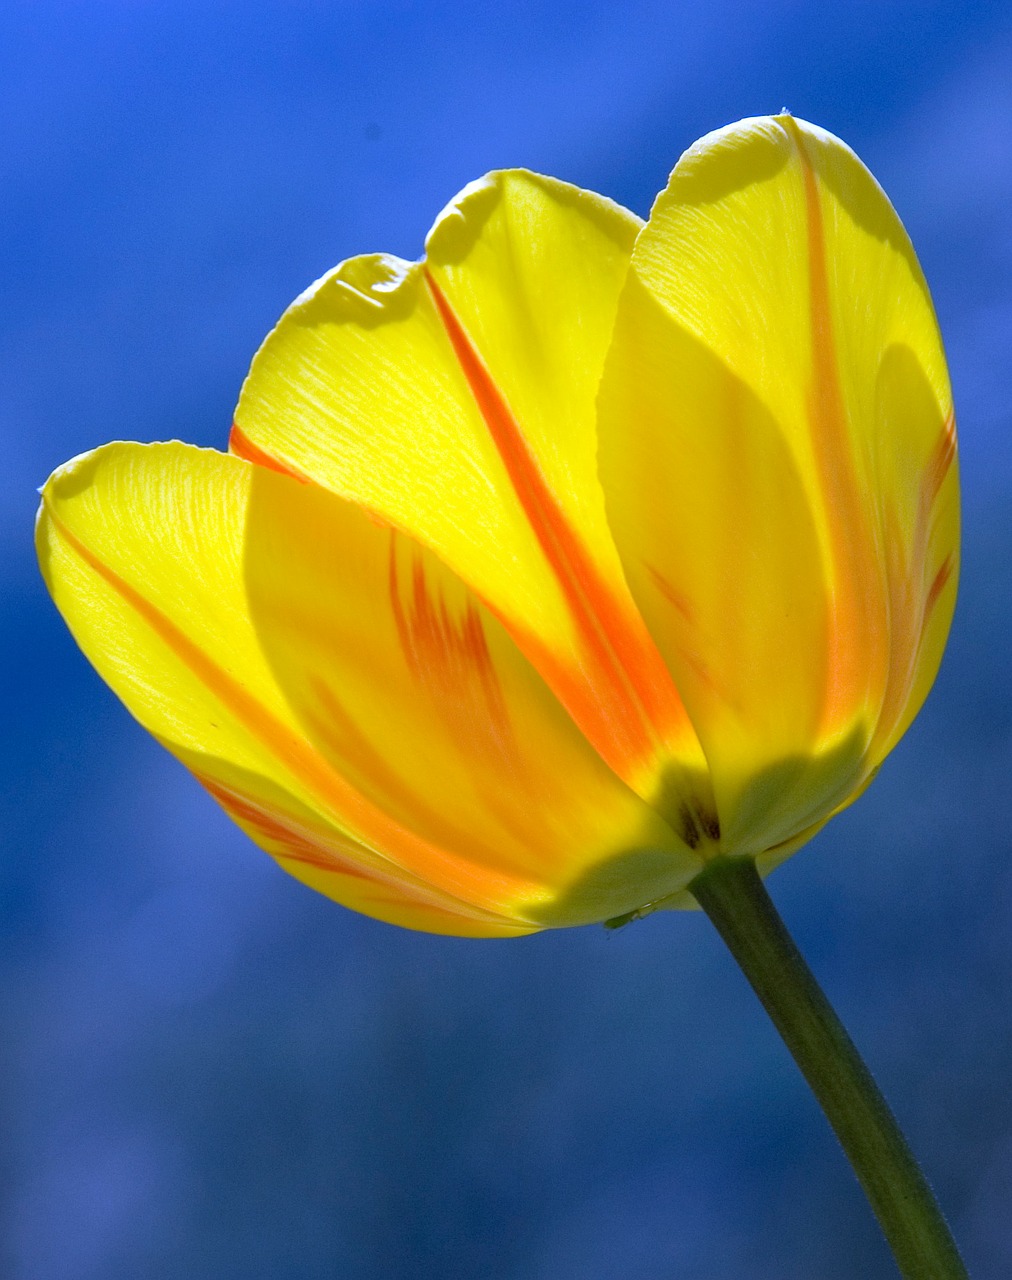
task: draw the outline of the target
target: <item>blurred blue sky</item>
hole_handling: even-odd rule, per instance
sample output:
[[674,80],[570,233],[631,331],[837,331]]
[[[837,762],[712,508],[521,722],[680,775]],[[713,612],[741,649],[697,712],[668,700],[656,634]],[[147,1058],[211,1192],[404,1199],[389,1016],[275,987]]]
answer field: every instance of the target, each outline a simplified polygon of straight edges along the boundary
[[861,153],[892,196],[921,254],[948,344],[960,425],[966,520],[964,579],[951,648],[926,710],[865,798],[772,878],[773,894],[885,1087],[942,1197],[978,1278],[1012,1275],[1012,871],[1012,672],[1006,657],[1012,620],[1012,15],[999,3],[513,3],[187,3],[8,0],[0,9],[0,535],[3,539],[3,846],[0,852],[0,1274],[15,1280],[316,1280],[423,1280],[661,1280],[853,1280],[894,1274],[859,1194],[819,1115],[705,918],[659,915],[611,936],[592,928],[488,945],[406,934],[340,910],[287,878],[235,831],[198,787],[133,724],[77,652],[37,578],[30,540],[36,486],[65,458],[112,438],[179,438],[223,446],[239,385],[253,350],[290,298],[342,257],[379,248],[415,258],[433,216],[458,188],[490,167],[522,164],[603,191],[644,214],[681,150],[702,133],[741,116],[786,107],[839,133]]

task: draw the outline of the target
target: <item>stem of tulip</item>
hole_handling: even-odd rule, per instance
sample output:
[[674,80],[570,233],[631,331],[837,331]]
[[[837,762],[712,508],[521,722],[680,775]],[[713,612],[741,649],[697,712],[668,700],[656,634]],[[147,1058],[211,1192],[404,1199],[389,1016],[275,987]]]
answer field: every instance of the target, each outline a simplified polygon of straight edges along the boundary
[[968,1275],[940,1209],[885,1100],[846,1031],[799,952],[769,896],[751,857],[721,857],[711,862],[688,887],[726,943],[774,1023],[829,1120],[881,1226],[902,1276],[910,1280],[967,1280]]

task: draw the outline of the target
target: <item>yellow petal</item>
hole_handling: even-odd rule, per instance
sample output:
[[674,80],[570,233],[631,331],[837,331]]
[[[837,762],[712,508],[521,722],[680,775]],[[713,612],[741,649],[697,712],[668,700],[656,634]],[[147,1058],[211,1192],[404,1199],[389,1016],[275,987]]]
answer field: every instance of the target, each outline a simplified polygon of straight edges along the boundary
[[677,692],[628,594],[605,516],[595,457],[594,399],[638,220],[603,198],[521,171],[493,174],[468,188],[442,213],[427,241],[428,259],[416,265],[381,256],[350,259],[290,307],[254,361],[237,407],[233,452],[307,477],[359,503],[437,552],[503,622],[607,761],[643,795],[655,793],[659,770],[673,757],[702,771],[702,759]]
[[188,765],[238,822],[293,874],[357,910],[412,927],[467,934],[512,934],[615,915],[680,889],[699,865],[666,825],[605,766],[497,621],[433,554],[334,495],[234,457],[180,445],[116,444],[66,464],[46,485],[39,529],[40,558],[53,597],[85,652],[139,720]]
[[704,138],[683,155],[636,245],[599,397],[601,466],[609,517],[634,596],[676,680],[711,768],[725,849],[755,853],[788,843],[847,800],[911,721],[935,674],[952,614],[958,552],[958,502],[951,398],[941,342],[926,285],[903,227],[875,180],[846,146],[820,129],[788,117],[747,120]]

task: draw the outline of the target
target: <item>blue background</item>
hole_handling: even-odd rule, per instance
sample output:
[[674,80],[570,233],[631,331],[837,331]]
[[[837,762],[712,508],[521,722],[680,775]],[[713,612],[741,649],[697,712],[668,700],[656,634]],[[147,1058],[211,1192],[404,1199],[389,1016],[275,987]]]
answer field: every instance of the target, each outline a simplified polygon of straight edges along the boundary
[[853,1280],[894,1274],[866,1207],[815,1106],[705,917],[658,915],[612,936],[593,928],[480,944],[410,934],[349,914],[290,880],[236,831],[189,777],[136,727],[78,654],[38,581],[29,542],[36,487],[64,458],[114,437],[224,443],[240,381],[258,342],[293,295],[343,256],[380,249],[416,257],[431,218],[461,185],[491,167],[523,164],[605,192],[644,214],[679,152],[701,133],[741,116],[786,107],[839,133],[858,149],[893,197],[921,255],[947,339],[959,413],[965,496],[965,574],[950,648],[930,703],[866,797],[771,879],[772,893],[884,1086],[940,1194],[978,1278],[1012,1275],[1012,878],[1009,871],[1012,583],[1012,21],[999,3],[518,3],[6,2],[0,11],[0,376],[3,695],[0,1005],[0,1274],[15,1280],[381,1280],[655,1280]]

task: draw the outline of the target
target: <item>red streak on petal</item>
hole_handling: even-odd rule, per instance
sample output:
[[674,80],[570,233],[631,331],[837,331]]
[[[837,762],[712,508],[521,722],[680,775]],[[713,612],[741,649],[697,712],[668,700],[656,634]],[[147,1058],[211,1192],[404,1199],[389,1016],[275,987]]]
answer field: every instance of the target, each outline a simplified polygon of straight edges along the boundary
[[233,423],[230,433],[228,446],[231,453],[254,464],[296,479],[302,483],[310,483],[310,478],[289,463],[283,462],[252,442],[237,424]]
[[436,281],[426,271],[426,281],[446,333],[526,517],[562,591],[580,644],[582,671],[575,676],[544,644],[522,633],[514,621],[504,616],[504,622],[604,757],[624,776],[637,764],[656,755],[660,743],[670,736],[694,736],[670,675],[636,611],[617,597],[602,577],[585,545],[570,525],[548,485],[508,403]]

